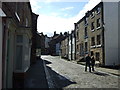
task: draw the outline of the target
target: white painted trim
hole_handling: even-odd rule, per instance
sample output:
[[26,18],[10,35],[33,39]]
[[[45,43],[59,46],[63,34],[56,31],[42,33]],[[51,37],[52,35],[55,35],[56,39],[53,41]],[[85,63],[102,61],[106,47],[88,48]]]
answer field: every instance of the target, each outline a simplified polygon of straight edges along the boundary
[[18,20],[20,21],[20,17],[18,15],[16,11],[15,14]]

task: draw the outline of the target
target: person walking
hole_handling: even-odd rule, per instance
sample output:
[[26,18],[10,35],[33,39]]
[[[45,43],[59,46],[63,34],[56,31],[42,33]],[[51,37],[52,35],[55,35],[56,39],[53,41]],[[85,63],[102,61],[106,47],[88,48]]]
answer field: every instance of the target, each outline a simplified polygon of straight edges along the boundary
[[91,58],[88,53],[87,55],[86,53],[85,62],[86,60],[85,71],[87,71],[87,67],[89,67],[89,72],[91,72],[91,65],[90,67]]
[[95,63],[95,59],[93,54],[91,57],[91,61],[92,71],[96,71],[94,69]]

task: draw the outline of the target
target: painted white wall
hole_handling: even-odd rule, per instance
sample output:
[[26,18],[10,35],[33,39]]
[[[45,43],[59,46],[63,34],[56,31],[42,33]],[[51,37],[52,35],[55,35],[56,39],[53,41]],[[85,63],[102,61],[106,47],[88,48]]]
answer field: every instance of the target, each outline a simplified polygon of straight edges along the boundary
[[0,90],[2,89],[2,18],[0,16]]
[[105,36],[105,65],[117,65],[118,63],[118,3],[116,2],[104,2],[104,15],[105,29],[104,36],[105,34],[104,38]]
[[[119,0],[118,7],[118,12],[119,10],[118,15],[118,31],[119,29],[118,34],[120,33],[120,2]],[[120,36],[119,34],[118,36],[118,55],[119,54],[120,52]],[[118,56],[119,64],[120,66],[120,55],[119,55]]]
[[69,58],[71,61],[71,40],[69,35]]
[[72,49],[72,58],[74,61],[75,57],[75,38],[73,36],[72,41],[72,46],[73,44]]

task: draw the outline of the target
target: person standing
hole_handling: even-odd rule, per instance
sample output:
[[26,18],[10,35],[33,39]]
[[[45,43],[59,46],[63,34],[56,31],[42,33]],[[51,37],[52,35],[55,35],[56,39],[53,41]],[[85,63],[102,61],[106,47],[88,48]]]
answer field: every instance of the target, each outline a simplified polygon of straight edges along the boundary
[[86,63],[85,67],[85,71],[87,71],[87,67],[89,67],[89,72],[91,72],[91,65],[90,67],[91,58],[88,53],[85,58]]
[[91,57],[91,61],[92,71],[96,71],[94,69],[95,63],[95,59],[93,54]]

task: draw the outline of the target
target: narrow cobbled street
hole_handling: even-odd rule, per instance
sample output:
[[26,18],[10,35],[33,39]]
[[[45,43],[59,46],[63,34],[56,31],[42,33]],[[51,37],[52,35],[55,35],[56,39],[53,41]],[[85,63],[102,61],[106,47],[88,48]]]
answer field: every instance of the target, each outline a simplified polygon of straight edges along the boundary
[[65,61],[67,60],[62,59],[58,56],[42,56],[42,60],[43,58],[45,65],[46,63],[45,73],[46,71],[47,75],[46,77],[49,85],[49,87],[54,88],[64,88],[62,89],[67,88],[118,88],[118,76],[113,75],[100,71],[96,71],[91,73],[89,72],[85,72],[84,70],[84,66],[79,64],[74,63],[70,61]]

